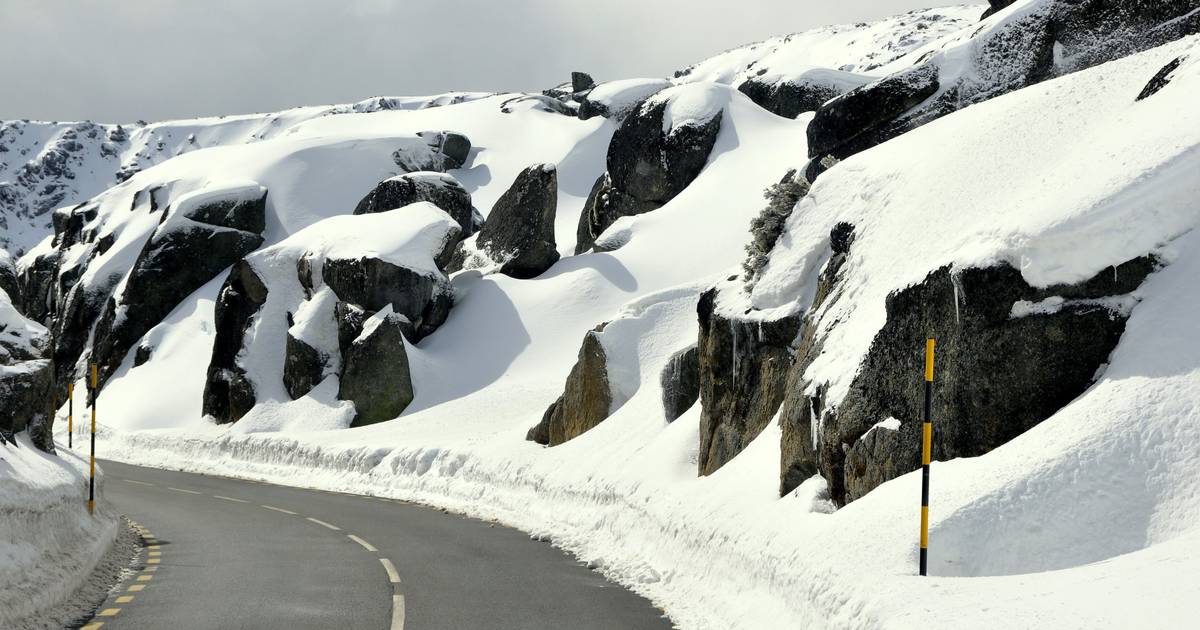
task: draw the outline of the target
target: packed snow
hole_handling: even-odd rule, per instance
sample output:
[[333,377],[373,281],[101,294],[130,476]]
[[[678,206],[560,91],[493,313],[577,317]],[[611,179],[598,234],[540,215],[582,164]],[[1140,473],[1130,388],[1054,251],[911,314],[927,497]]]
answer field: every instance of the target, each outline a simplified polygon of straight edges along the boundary
[[19,434],[16,444],[0,444],[0,540],[0,619],[0,628],[19,628],[43,611],[63,603],[85,582],[118,534],[118,518],[103,499],[103,483],[98,484],[98,507],[94,515],[88,515],[86,504],[88,496],[88,466],[85,458],[61,448],[59,456],[46,454],[34,447],[25,434]]

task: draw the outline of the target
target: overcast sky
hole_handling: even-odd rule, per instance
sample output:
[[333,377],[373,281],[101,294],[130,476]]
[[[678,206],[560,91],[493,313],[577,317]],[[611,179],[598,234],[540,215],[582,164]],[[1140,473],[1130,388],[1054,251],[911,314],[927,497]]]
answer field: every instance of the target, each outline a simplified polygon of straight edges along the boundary
[[113,122],[280,110],[299,105],[352,102],[376,95],[420,95],[456,90],[539,90],[567,80],[572,69],[588,71],[598,80],[665,75],[727,48],[772,36],[827,24],[859,21],[946,2],[935,0],[347,0],[323,2],[303,0],[0,0],[0,119],[91,120]]

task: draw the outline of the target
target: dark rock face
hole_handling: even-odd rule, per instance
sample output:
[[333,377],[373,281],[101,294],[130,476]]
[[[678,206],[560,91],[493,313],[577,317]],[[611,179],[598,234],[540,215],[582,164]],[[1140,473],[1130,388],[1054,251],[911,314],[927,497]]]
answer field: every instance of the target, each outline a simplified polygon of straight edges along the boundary
[[1173,74],[1187,57],[1177,57],[1162,68],[1155,74],[1139,94],[1135,100],[1140,101],[1150,97],[1158,92],[1170,83]]
[[710,289],[701,296],[698,306],[700,333],[698,345],[699,377],[699,394],[702,405],[700,435],[699,472],[702,476],[711,474],[743,450],[767,425],[778,409],[784,397],[784,385],[791,360],[793,343],[799,331],[800,316],[760,322],[726,318],[715,311],[716,289]]
[[809,150],[810,157],[830,155],[842,159],[899,134],[899,130],[887,128],[897,117],[913,108],[937,92],[939,88],[938,68],[930,63],[886,78],[850,92],[817,110],[816,116],[808,128]]
[[451,131],[423,131],[416,134],[431,149],[432,155],[415,155],[411,152],[401,149],[393,153],[393,162],[406,172],[429,171],[442,172],[463,167],[469,158],[472,143],[465,135]]
[[13,300],[23,315],[37,322],[48,324],[53,312],[53,300],[55,283],[60,255],[58,249],[36,257],[32,263],[23,271],[21,278],[20,301]]
[[609,416],[613,399],[607,371],[607,357],[598,335],[605,327],[604,323],[585,335],[577,360],[567,378],[564,393],[546,411],[541,422],[529,431],[526,439],[551,446],[561,444],[593,428]]
[[632,216],[655,210],[663,204],[656,202],[643,202],[615,188],[607,172],[597,179],[585,203],[577,229],[576,255],[582,253],[593,247],[597,238],[610,226],[623,216]]
[[[112,375],[128,352],[146,332],[161,321],[184,299],[219,273],[261,245],[263,240],[260,234],[242,230],[239,226],[262,227],[265,223],[265,194],[260,199],[235,203],[221,202],[199,206],[186,217],[193,223],[153,235],[140,253],[119,300],[110,299],[98,324],[95,337],[94,358],[99,363],[102,382]],[[200,219],[227,221],[230,225],[202,223]]]
[[983,20],[1006,8],[1015,2],[1015,0],[989,0],[989,7],[982,15],[980,19]]
[[372,313],[390,305],[395,314],[404,316],[409,322],[401,324],[408,339],[414,343],[431,333],[446,320],[452,305],[452,290],[444,276],[430,276],[374,258],[363,257],[356,259],[327,259],[322,270],[323,279],[341,301],[352,303]]
[[50,408],[54,378],[54,369],[49,359],[34,359],[0,367],[0,409],[4,410],[0,415],[0,433],[10,436],[21,431],[28,430],[35,446],[44,451],[54,453],[52,430],[53,417]]
[[[924,339],[928,336],[937,338],[933,457],[939,460],[984,454],[1031,428],[1080,395],[1091,385],[1123,333],[1131,298],[1127,297],[1155,267],[1154,259],[1145,256],[1104,271],[1088,281],[1075,285],[1036,289],[1026,284],[1017,270],[1007,265],[965,269],[956,273],[945,267],[930,274],[924,282],[891,295],[887,301],[887,318],[841,405],[833,409],[818,397],[802,401],[805,387],[789,388],[794,418],[785,418],[784,432],[792,441],[811,440],[814,417],[820,421],[815,452],[785,448],[783,490],[814,468],[829,481],[831,496],[839,505],[857,499],[887,480],[919,468]],[[900,420],[898,431],[874,426],[890,417]]]
[[607,172],[594,186],[580,219],[576,253],[582,253],[590,249],[599,235],[620,217],[639,214],[657,209],[680,193],[695,179],[706,164],[719,132],[722,118],[719,114],[703,124],[678,126],[669,134],[663,133],[663,120],[668,102],[662,101],[648,107],[638,107],[621,122],[610,142],[606,158]]
[[320,383],[324,376],[324,370],[329,359],[312,346],[288,333],[285,348],[285,359],[283,377],[284,386],[290,397],[294,400],[302,397]]
[[[911,68],[856,89],[823,105],[808,128],[810,157],[819,158],[828,155],[845,158],[961,108],[1055,77],[1091,67],[1154,47],[1200,31],[1200,4],[1193,0],[1114,2],[1099,0],[1045,0],[1020,17],[991,28],[984,26],[972,40],[968,68],[956,68],[957,62],[943,62],[940,53]],[[993,10],[1009,4],[1007,0],[991,2]]]
[[89,285],[75,282],[85,266],[81,265],[75,270],[60,271],[58,295],[66,295],[53,317],[52,328],[54,341],[52,351],[52,356],[55,366],[59,395],[65,395],[64,385],[72,381],[77,362],[87,348],[93,325],[101,315],[114,288],[122,277],[117,272],[106,278],[98,278]]
[[243,346],[245,333],[252,319],[266,302],[268,294],[267,287],[248,262],[242,260],[234,264],[218,296],[215,307],[215,323],[216,333],[203,396],[203,413],[222,424],[236,421],[251,409],[256,401],[254,388],[246,376],[245,370],[238,364],[237,357]]
[[674,354],[669,360],[660,377],[660,381],[663,391],[663,404],[665,416],[668,422],[674,421],[692,407],[698,399],[700,390],[698,346],[692,346]]
[[576,71],[571,72],[571,80],[572,92],[577,93],[586,91],[594,88],[596,84],[592,77],[588,73]]
[[[739,85],[737,89],[761,107],[779,116],[793,119],[802,113],[818,110],[824,103],[848,91],[845,80],[836,81],[820,73],[815,72],[782,80],[767,81],[753,76]],[[855,81],[860,85],[866,83],[866,79]],[[848,73],[839,73],[848,77],[855,76]],[[830,74],[837,71],[824,71]]]
[[[497,201],[477,237],[476,247],[493,261],[500,264],[499,272],[512,277],[525,279],[540,276],[560,258],[555,245],[554,226],[557,204],[557,170],[553,164],[536,164],[525,169],[519,174],[512,185]],[[449,269],[469,267],[465,251],[457,254]]]
[[21,284],[15,268],[7,257],[0,251],[0,290],[8,294],[12,303],[19,309],[22,302],[21,297]]
[[408,360],[404,344],[406,322],[392,312],[381,316],[375,326],[352,341],[343,356],[338,399],[353,401],[357,414],[351,426],[361,426],[393,419],[405,409],[414,397]]
[[779,412],[781,431],[781,475],[780,496],[786,495],[811,476],[817,474],[816,457],[812,433],[812,416],[820,414],[824,398],[824,388],[819,386],[817,396],[809,397],[804,394],[807,384],[804,373],[821,351],[821,340],[817,336],[817,314],[824,308],[834,303],[841,295],[837,288],[853,239],[854,227],[848,223],[839,223],[831,232],[831,257],[819,279],[813,303],[801,322],[801,330],[787,375],[784,388],[785,394]]
[[381,182],[357,204],[353,214],[357,215],[383,212],[403,207],[418,202],[430,202],[445,211],[459,224],[461,229],[460,238],[466,238],[475,232],[473,221],[474,209],[471,202],[471,196],[459,182],[449,175],[426,172],[418,172],[401,175]]

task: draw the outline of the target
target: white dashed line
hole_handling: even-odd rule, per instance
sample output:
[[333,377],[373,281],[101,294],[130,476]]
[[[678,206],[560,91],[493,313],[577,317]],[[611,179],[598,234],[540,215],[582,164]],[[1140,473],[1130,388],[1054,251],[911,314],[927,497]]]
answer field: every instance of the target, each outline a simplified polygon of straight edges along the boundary
[[384,558],[379,559],[387,573],[390,582],[394,584],[399,584],[401,580],[397,570],[395,566],[390,559]]
[[167,489],[178,492],[196,495],[202,494],[202,492],[191,490],[173,487],[168,487]]
[[156,484],[136,480],[128,479],[122,479],[129,483],[146,486],[153,486]]
[[401,594],[395,594],[393,597],[393,606],[391,626],[391,630],[403,630],[405,618],[405,597]]
[[263,504],[260,507],[285,514],[292,515],[297,515],[297,513],[289,510],[268,505]]
[[242,503],[249,503],[249,501],[241,499],[235,498],[219,495],[213,495],[213,497],[219,499],[233,502]]
[[360,545],[368,551],[371,552],[376,552],[379,550],[363,539],[357,536],[352,534],[348,534],[348,538],[349,538]]
[[326,522],[311,517],[307,517],[305,519],[335,531],[340,531],[341,528]]

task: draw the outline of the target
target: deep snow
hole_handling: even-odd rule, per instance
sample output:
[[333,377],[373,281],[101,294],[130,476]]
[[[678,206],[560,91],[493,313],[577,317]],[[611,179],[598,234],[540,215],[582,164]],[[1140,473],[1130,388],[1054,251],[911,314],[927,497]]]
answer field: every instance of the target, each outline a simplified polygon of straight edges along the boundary
[[[915,578],[918,473],[899,477],[835,513],[817,477],[779,499],[780,428],[773,423],[731,462],[709,477],[696,477],[699,406],[669,424],[663,416],[659,375],[672,353],[696,342],[695,299],[704,288],[737,276],[750,219],[760,211],[762,190],[805,161],[807,115],[790,121],[763,111],[738,92],[716,62],[683,78],[696,102],[678,112],[678,121],[724,116],[715,148],[699,178],[660,210],[616,222],[603,238],[624,244],[616,251],[565,257],[533,281],[467,271],[453,277],[456,305],[440,330],[409,349],[417,397],[399,420],[346,431],[348,408],[332,402],[332,377],[299,402],[277,397],[231,427],[217,427],[200,417],[200,398],[213,332],[212,302],[224,276],[199,289],[148,335],[156,348],[149,362],[134,369],[130,356],[100,397],[103,455],[125,461],[417,500],[508,523],[549,539],[661,605],[683,628],[852,627],[1184,627],[1200,591],[1200,327],[1195,326],[1200,268],[1200,117],[1193,105],[1200,86],[1200,64],[1183,64],[1163,90],[1141,102],[1134,99],[1157,70],[1182,53],[1200,59],[1200,38],[1193,38],[971,106],[839,164],[823,175],[794,213],[753,293],[730,291],[721,308],[765,318],[807,307],[834,222],[848,219],[858,227],[843,298],[820,314],[831,340],[809,374],[834,384],[830,399],[837,401],[883,320],[883,298],[943,265],[1011,261],[1035,286],[1074,281],[1151,251],[1167,264],[1137,290],[1126,332],[1103,374],[1089,391],[1039,426],[986,456],[933,464],[931,579]],[[580,121],[519,104],[501,114],[502,95],[447,107],[308,118],[252,145],[197,150],[143,171],[97,198],[104,227],[122,233],[98,269],[120,272],[156,225],[157,216],[129,210],[135,190],[166,183],[175,201],[214,182],[251,179],[271,191],[265,256],[342,222],[363,194],[397,170],[390,153],[425,129],[455,129],[472,138],[469,164],[453,172],[485,214],[522,168],[539,161],[558,164],[560,189],[556,235],[560,252],[573,252],[576,220],[592,182],[602,171],[612,121]],[[601,341],[611,361],[615,413],[594,429],[550,450],[524,440],[525,432],[560,393],[585,332],[607,320]],[[1041,303],[1013,316],[1036,316]]]

